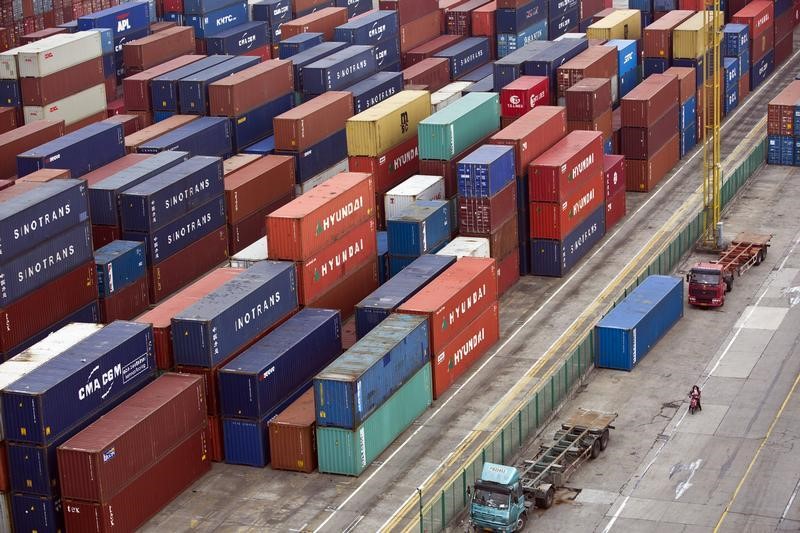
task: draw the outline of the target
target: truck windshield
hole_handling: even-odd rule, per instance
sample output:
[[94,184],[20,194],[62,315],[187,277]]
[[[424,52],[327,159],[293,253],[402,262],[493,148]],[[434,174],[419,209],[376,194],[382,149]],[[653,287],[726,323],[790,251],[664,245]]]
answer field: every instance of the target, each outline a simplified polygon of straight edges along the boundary
[[478,504],[497,509],[509,509],[510,495],[479,488],[475,488],[474,501]]
[[692,271],[690,282],[702,284],[715,285],[719,283],[719,274],[715,273],[704,272],[700,272]]

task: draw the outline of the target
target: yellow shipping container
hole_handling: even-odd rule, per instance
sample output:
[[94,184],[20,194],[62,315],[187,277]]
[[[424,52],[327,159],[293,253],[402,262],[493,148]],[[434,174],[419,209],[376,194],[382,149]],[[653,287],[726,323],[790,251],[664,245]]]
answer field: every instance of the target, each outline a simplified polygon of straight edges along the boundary
[[417,135],[418,123],[431,114],[431,97],[429,91],[411,90],[404,90],[368,109],[348,119],[346,123],[347,147],[349,156],[377,156],[405,141]]
[[608,40],[613,39],[629,39],[636,40],[641,39],[642,35],[641,20],[641,11],[632,9],[621,9],[614,12],[588,27],[586,34],[587,38],[594,39]]
[[[704,56],[705,51],[704,34],[704,12],[701,11],[695,14],[682,23],[673,30],[673,57],[681,59],[696,59]],[[721,12],[716,12],[719,27],[722,27],[724,18]]]

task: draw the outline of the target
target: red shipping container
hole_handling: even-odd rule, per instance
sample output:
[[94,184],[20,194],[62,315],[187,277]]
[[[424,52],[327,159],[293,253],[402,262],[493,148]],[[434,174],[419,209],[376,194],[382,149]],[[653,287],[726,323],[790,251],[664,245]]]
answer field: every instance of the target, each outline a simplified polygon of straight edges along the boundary
[[121,231],[118,226],[114,226],[92,225],[92,229],[93,249],[96,250],[116,240],[121,240]]
[[625,160],[626,190],[634,192],[649,192],[675,165],[679,159],[679,136],[677,132],[665,145],[648,160]]
[[101,111],[97,113],[66,126],[65,127],[65,133],[71,133],[89,125],[94,123],[99,122],[107,118],[106,111]]
[[774,52],[774,57],[775,65],[778,66],[782,64],[791,57],[793,50],[793,36],[791,33],[775,43]]
[[193,26],[176,26],[165,30],[136,40],[125,42],[122,46],[123,63],[127,72],[139,72],[156,66],[183,55],[193,53],[195,48],[195,38]]
[[696,82],[696,69],[692,67],[670,67],[662,74],[667,75],[675,75],[678,80],[678,95],[680,103],[684,103],[696,94],[697,87]]
[[460,330],[451,341],[435,352],[431,352],[432,364],[433,399],[439,399],[449,387],[475,364],[499,340],[499,307],[497,301],[493,301],[478,317],[465,327]]
[[287,204],[296,197],[293,190],[291,193],[258,210],[240,221],[233,224],[227,224],[229,243],[229,254],[232,256],[266,235],[265,222],[265,217],[281,207]]
[[500,259],[498,263],[498,296],[501,296],[511,289],[520,278],[520,265],[519,248],[515,248],[511,253],[504,258]]
[[397,12],[400,25],[404,25],[421,18],[431,13],[438,13],[438,0],[379,0],[378,5],[378,9],[383,10],[393,10]]
[[294,77],[291,60],[276,60],[262,63],[209,84],[208,92],[210,115],[237,117],[265,103],[273,100],[294,90]]
[[500,226],[490,234],[475,234],[462,230],[458,233],[463,236],[488,238],[490,247],[490,256],[499,260],[504,258],[519,246],[518,233],[518,215],[515,209]]
[[211,462],[224,462],[224,437],[222,425],[222,417],[214,415],[208,417],[209,454]]
[[324,41],[333,41],[335,28],[347,22],[348,13],[347,8],[341,7],[327,7],[320,10],[296,19],[285,22],[281,24],[281,38],[284,39],[303,33],[314,32],[322,33]]
[[131,284],[108,297],[99,299],[99,311],[101,323],[108,324],[116,320],[130,320],[147,310],[149,303],[149,285],[146,273],[145,275]]
[[440,160],[431,160],[419,159],[419,174],[442,176],[445,184],[445,193],[446,197],[450,198],[457,194],[457,163],[467,155],[475,150],[487,141],[482,139],[455,156],[450,161]]
[[567,134],[566,113],[564,107],[550,106],[538,106],[489,138],[488,142],[492,144],[513,146],[515,153],[515,168],[520,175],[527,176],[529,163],[549,149],[559,141]]
[[586,177],[578,188],[574,190],[572,194],[561,203],[549,202],[532,202],[529,207],[530,223],[530,238],[543,239],[562,240],[574,230],[590,214],[603,205],[604,199],[604,176],[601,171],[595,175]]
[[301,305],[305,305],[309,302],[313,301],[365,264],[376,261],[377,253],[377,247],[376,226],[374,218],[370,218],[353,228],[322,250],[297,265],[298,277],[298,298]]
[[325,7],[329,6],[331,2],[327,0],[290,0],[293,18],[297,18],[299,13],[310,13],[315,12]]
[[580,20],[584,21],[591,18],[593,22],[597,21],[593,18],[606,7],[604,0],[580,0]]
[[[316,414],[313,389],[310,389],[268,423],[270,456],[270,464],[273,469],[286,470],[310,473],[317,468],[317,460],[315,428]],[[354,319],[351,323],[354,332]]]
[[585,78],[576,83],[566,91],[565,97],[568,120],[579,121],[590,121],[611,110],[612,102],[610,78]]
[[459,196],[458,206],[459,231],[466,233],[483,236],[489,235],[500,227],[516,209],[517,205],[516,182],[514,180],[490,198],[471,197]]
[[93,185],[136,164],[147,160],[151,158],[152,154],[127,154],[126,155],[82,176],[81,179],[85,180],[86,184],[89,186]]
[[18,126],[17,119],[17,109],[14,107],[0,107],[0,134],[9,132],[14,129]]
[[570,133],[549,150],[530,163],[528,175],[530,198],[530,202],[561,202],[570,197],[579,186],[584,176],[593,176],[602,172],[603,156],[603,145],[602,136],[599,132],[575,131]]
[[149,83],[154,78],[160,76],[201,59],[205,56],[199,55],[184,55],[142,72],[126,77],[123,81],[123,92],[127,111],[136,110],[149,112],[152,107],[151,102]]
[[490,38],[490,42],[492,46],[496,45],[496,16],[497,2],[493,1],[472,11],[472,36],[486,36]]
[[65,498],[63,504],[66,530],[74,531],[108,533],[120,530],[133,531],[142,525],[193,483],[210,470],[208,431],[204,428],[199,430],[172,450],[157,463],[132,481],[128,486],[109,500],[101,503],[87,502]]
[[266,233],[268,237],[268,257],[276,259],[302,261],[310,257],[365,220],[374,216],[375,191],[374,182],[370,174],[348,172],[338,174],[310,191],[277,210],[266,218]]
[[126,107],[126,113],[130,114],[135,115],[139,118],[142,128],[148,127],[154,123],[153,119],[153,115],[150,111],[132,110]]
[[459,42],[464,39],[464,35],[441,35],[403,54],[403,67],[406,68],[428,58],[433,57],[433,55]]
[[476,9],[488,3],[490,0],[468,0],[447,11],[445,19],[446,25],[446,34],[469,36],[473,35],[472,30],[472,12]]
[[329,91],[278,116],[273,119],[275,148],[279,150],[304,150],[324,139],[343,129],[348,118],[353,117],[353,98],[351,93],[345,92]]
[[446,33],[446,24],[448,13],[453,9],[467,2],[469,0],[439,0],[438,4],[440,15],[440,33],[442,34]]
[[149,469],[178,444],[206,426],[207,411],[203,379],[198,376],[167,373],[152,382],[60,446],[56,449],[62,498],[105,503],[126,488],[135,477]]
[[[743,73],[739,80],[739,98],[741,102],[748,96],[750,91],[749,88],[749,72]],[[698,112],[698,120],[701,120],[701,116]]]
[[529,3],[528,0],[497,0],[497,7],[503,9],[518,9],[525,6]]
[[606,207],[605,220],[606,233],[624,217],[626,213],[626,194],[624,190],[617,192],[614,196],[607,198],[605,202]]
[[183,250],[148,269],[148,275],[150,282],[150,302],[156,304],[174,292],[180,289],[221,263],[227,259],[228,242],[227,237],[227,229],[222,227],[188,246]]
[[568,131],[570,132],[578,130],[591,131],[597,131],[602,133],[604,141],[612,137],[613,131],[613,126],[612,111],[610,108],[598,117],[589,121],[567,120]]
[[[10,489],[10,482],[9,473],[6,441],[0,441],[0,493],[7,493]],[[4,497],[4,494],[0,494],[0,497]]]
[[463,257],[456,262],[398,308],[396,312],[425,315],[429,317],[431,340],[431,354],[438,353],[456,338],[457,334],[462,331],[497,300],[497,282],[496,261],[492,258]]
[[[608,0],[603,0],[601,10],[596,12],[592,17],[592,22],[595,23],[609,15],[618,10],[618,9],[614,8],[611,6],[606,4]],[[582,3],[586,1],[582,0]]]
[[549,106],[551,102],[549,91],[550,84],[549,78],[540,76],[522,76],[501,89],[500,94],[501,112],[502,116],[511,117],[518,117],[523,115],[537,106]]
[[400,46],[401,52],[406,52],[411,50],[424,43],[433,39],[441,34],[441,12],[437,9],[417,19],[407,23],[401,22],[400,31]]
[[161,21],[155,22],[150,24],[150,33],[158,33],[165,30],[177,26],[176,22],[168,21]]
[[774,31],[776,46],[777,48],[777,42],[792,33],[792,30],[794,26],[794,10],[790,9],[780,15],[776,16],[774,24]]
[[618,51],[616,47],[606,46],[591,46],[584,51],[557,68],[556,74],[558,94],[559,98],[565,97],[567,89],[584,78],[610,78],[618,73],[617,59]]
[[742,8],[734,13],[731,18],[731,23],[744,24],[748,25],[752,43],[752,37],[757,37],[766,31],[772,28],[774,21],[774,3],[767,0],[756,0],[747,4]]
[[163,5],[164,11],[168,13],[183,13],[183,0],[163,0]]
[[223,268],[218,268],[208,274],[161,303],[149,311],[136,318],[136,322],[149,324],[153,326],[154,349],[157,367],[161,370],[171,370],[174,366],[171,333],[171,318],[189,307],[205,296],[242,273],[245,269]]
[[[263,61],[269,60],[273,58],[272,47],[269,45],[264,45],[264,46],[247,51],[240,55],[246,56],[250,56],[259,57]],[[274,59],[278,59],[277,54],[276,54]]]
[[656,21],[643,28],[642,32],[642,45],[643,57],[648,58],[664,58],[668,60],[672,58],[672,30],[694,14],[695,10],[676,10],[668,13]]
[[229,224],[234,224],[241,221],[267,206],[274,205],[277,201],[294,194],[295,177],[294,158],[290,156],[268,155],[224,177],[226,216]]
[[603,170],[605,178],[605,197],[608,198],[612,197],[620,191],[624,191],[626,186],[625,173],[624,156],[613,154],[605,154],[603,157]]
[[450,82],[449,60],[445,58],[435,58],[431,57],[420,61],[407,68],[402,71],[404,83],[404,87],[408,88],[413,85],[420,86],[426,86],[431,93],[439,90]]
[[116,114],[106,119],[105,123],[119,124],[123,124],[123,134],[126,136],[134,134],[141,129],[140,121],[140,117],[135,115],[120,113],[121,114]]
[[621,114],[623,126],[647,127],[651,126],[675,104],[678,103],[678,78],[672,75],[652,74],[621,99]]
[[621,133],[621,154],[630,159],[646,159],[650,157],[664,145],[674,134],[678,130],[679,108],[677,103],[649,128],[631,127],[623,127]]
[[27,34],[20,37],[20,44],[23,45],[43,39],[50,36],[67,32],[66,28],[49,27],[42,30]]
[[349,156],[348,161],[350,172],[360,172],[372,174],[375,184],[375,188],[378,194],[383,194],[409,177],[419,172],[419,161],[418,136],[413,137],[389,150],[385,153],[375,157],[359,156]]
[[365,298],[379,286],[377,261],[372,261],[364,265],[314,301],[308,303],[306,307],[333,309],[339,310],[343,319],[349,318],[353,313],[356,304]]

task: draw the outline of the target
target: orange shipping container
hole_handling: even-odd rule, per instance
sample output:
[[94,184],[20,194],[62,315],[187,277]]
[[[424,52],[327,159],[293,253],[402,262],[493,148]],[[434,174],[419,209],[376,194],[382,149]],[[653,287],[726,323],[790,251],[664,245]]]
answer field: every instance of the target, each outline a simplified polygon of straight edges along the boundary
[[437,399],[462,375],[476,362],[484,355],[499,338],[499,307],[497,301],[493,301],[479,316],[457,334],[453,340],[448,343],[440,350],[432,353],[433,374],[433,398]]
[[268,239],[268,256],[273,259],[281,260],[304,261],[368,218],[374,218],[375,210],[375,191],[373,178],[369,173],[339,173],[266,217],[266,232]]
[[436,278],[424,288],[398,308],[397,312],[427,315],[429,319],[431,335],[431,353],[438,353],[497,299],[497,275],[495,258],[463,257]]
[[329,91],[278,116],[273,119],[275,148],[279,150],[303,150],[344,129],[348,118],[353,117],[353,98],[351,93],[343,92]]
[[288,156],[268,155],[223,178],[226,200],[226,214],[229,224],[234,224],[263,208],[272,204],[281,199],[293,194],[295,182],[294,157]]
[[331,289],[306,305],[308,307],[331,309],[336,309],[340,311],[343,320],[349,318],[353,313],[355,305],[379,287],[377,261],[373,261],[366,264],[341,281]]
[[347,22],[347,8],[342,8],[328,7],[312,13],[284,23],[280,25],[282,39],[308,32],[315,32],[324,33],[323,41],[334,41],[334,36],[335,28]]
[[268,423],[269,433],[269,442],[271,465],[273,469],[296,471],[310,473],[316,469],[317,461],[315,428],[315,417],[314,390],[310,389],[272,420]]

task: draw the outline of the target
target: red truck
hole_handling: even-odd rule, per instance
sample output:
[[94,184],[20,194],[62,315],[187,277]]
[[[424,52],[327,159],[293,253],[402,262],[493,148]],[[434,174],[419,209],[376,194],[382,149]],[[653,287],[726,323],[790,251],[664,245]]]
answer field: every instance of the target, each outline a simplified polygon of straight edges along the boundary
[[760,264],[766,257],[772,235],[753,234],[744,232],[739,234],[724,251],[720,252],[720,257],[716,261],[696,263],[685,276],[689,285],[688,294],[689,304],[700,307],[719,307],[724,305],[726,293],[732,290],[735,276],[740,276],[751,267]]

